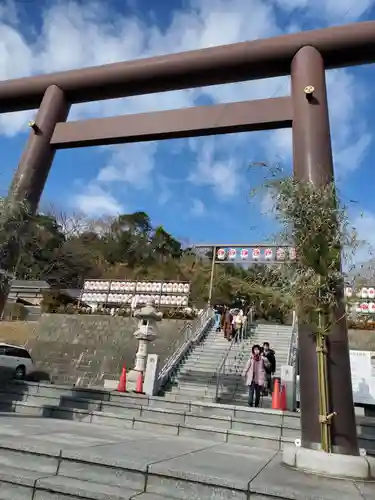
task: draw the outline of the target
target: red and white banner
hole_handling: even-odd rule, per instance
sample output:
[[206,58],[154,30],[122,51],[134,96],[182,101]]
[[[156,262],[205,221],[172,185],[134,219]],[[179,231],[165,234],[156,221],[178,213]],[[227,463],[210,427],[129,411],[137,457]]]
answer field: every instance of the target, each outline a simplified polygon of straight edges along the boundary
[[273,250],[270,248],[266,248],[265,251],[265,259],[268,261],[272,260],[273,256]]
[[237,254],[236,249],[229,249],[228,256],[228,257],[230,260],[234,260],[235,259]]
[[281,261],[285,260],[286,256],[286,253],[284,248],[278,248],[276,251],[276,259],[277,261]]
[[296,260],[296,249],[293,247],[292,246],[289,250],[289,256],[290,260]]
[[249,253],[248,249],[241,249],[240,255],[242,260],[244,260],[248,259]]
[[369,311],[369,304],[365,302],[364,302],[360,304],[360,308],[362,313],[368,313]]
[[259,261],[260,255],[260,249],[258,248],[254,248],[252,251],[252,256],[253,260],[257,261],[258,259]]
[[224,260],[226,256],[226,252],[225,249],[218,249],[217,252],[217,259],[220,260]]

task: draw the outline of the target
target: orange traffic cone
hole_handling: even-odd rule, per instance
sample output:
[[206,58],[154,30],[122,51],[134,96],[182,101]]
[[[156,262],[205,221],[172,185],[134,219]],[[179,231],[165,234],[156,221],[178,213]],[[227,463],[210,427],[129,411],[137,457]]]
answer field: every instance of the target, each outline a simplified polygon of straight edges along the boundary
[[282,384],[281,390],[280,403],[280,408],[282,411],[286,411],[287,407],[286,390],[286,388],[285,384]]
[[139,372],[137,379],[136,385],[136,389],[135,392],[138,393],[142,393],[143,391],[143,376],[142,372]]
[[280,383],[279,379],[275,379],[274,382],[274,386],[272,396],[272,409],[279,410],[281,407],[281,402],[280,387]]
[[126,364],[124,363],[119,383],[117,389],[118,392],[126,392]]

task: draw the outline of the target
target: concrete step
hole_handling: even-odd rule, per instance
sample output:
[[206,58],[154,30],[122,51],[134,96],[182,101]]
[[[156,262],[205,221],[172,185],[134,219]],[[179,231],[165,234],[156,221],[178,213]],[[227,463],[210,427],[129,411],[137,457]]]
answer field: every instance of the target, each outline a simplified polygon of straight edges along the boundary
[[[8,438],[0,440],[0,498],[6,500],[125,500],[193,500],[206,499],[237,500],[249,498],[267,500],[306,499],[306,491],[320,498],[360,500],[363,485],[329,480],[320,477],[305,475],[282,466],[279,452],[263,447],[245,446],[224,442],[155,433],[73,422],[29,418],[11,419],[3,417],[9,433]],[[366,489],[367,498],[375,498],[375,485],[369,482]]]
[[[13,401],[11,406],[7,403],[6,411],[10,411],[24,415],[31,415],[108,425],[137,430],[153,428],[155,432],[161,432],[179,436],[207,435],[210,440],[232,442],[238,440],[238,432],[247,443],[253,442],[254,438],[265,441],[262,446],[281,449],[284,442],[293,442],[299,435],[299,414],[262,409],[257,409],[228,405],[222,405],[210,402],[188,402],[186,394],[179,394],[176,401],[160,398],[129,394],[107,393],[107,398],[98,390],[99,398],[94,400],[95,391],[79,390],[35,384],[25,384],[31,389],[30,393],[21,393],[26,399]],[[361,447],[367,449],[369,453],[375,453],[375,419],[358,416],[358,432]],[[270,434],[269,426],[278,428],[278,437],[276,441]],[[237,394],[236,400],[243,400],[247,404],[247,396],[245,392]]]
[[[205,439],[216,442],[225,442],[247,446],[260,446],[264,448],[276,450],[282,449],[285,443],[293,443],[300,433],[299,429],[293,428],[294,423],[298,425],[299,421],[292,418],[289,425],[286,420],[283,427],[283,416],[278,414],[257,414],[257,421],[243,420],[225,416],[213,416],[197,415],[190,412],[142,408],[111,407],[112,412],[76,409],[56,406],[49,406],[39,407],[39,413],[36,412],[36,407],[26,403],[18,403],[18,413],[23,416],[32,415],[46,418],[81,422],[107,427],[117,427],[123,429],[173,436],[192,439]],[[0,444],[0,464],[4,463],[1,450],[7,443],[3,439]],[[247,417],[252,414],[243,409],[241,413]],[[16,463],[22,465],[19,459]]]
[[224,358],[224,354],[223,356],[217,356],[197,357],[191,357],[187,358],[184,364],[185,367],[188,364],[193,365],[197,364],[202,365],[200,364],[207,365],[212,365],[216,366],[220,364]]
[[188,363],[183,366],[179,369],[177,373],[182,373],[192,371],[199,371],[203,373],[216,373],[216,372],[220,367],[220,363],[212,364]]
[[[55,476],[49,473],[49,477],[45,473],[13,467],[2,466],[0,475],[1,493],[0,499],[48,500],[52,499],[65,500],[72,500],[80,498],[89,499],[128,500],[139,495],[139,490],[109,485],[91,481],[87,481],[63,476]],[[171,498],[162,496],[160,500]]]

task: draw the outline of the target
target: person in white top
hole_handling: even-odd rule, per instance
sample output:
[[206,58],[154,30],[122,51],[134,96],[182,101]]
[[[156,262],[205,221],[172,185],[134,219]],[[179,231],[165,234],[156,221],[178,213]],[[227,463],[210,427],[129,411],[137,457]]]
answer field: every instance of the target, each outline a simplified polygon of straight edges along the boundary
[[233,322],[233,327],[234,331],[235,341],[238,341],[238,338],[240,333],[243,326],[244,318],[244,314],[242,310],[240,310],[238,314],[234,317]]

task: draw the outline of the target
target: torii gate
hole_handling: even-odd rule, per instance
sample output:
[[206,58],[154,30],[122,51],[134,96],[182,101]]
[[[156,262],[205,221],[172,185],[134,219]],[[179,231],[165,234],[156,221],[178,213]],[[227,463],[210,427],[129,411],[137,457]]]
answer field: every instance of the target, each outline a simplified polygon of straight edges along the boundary
[[[39,108],[34,122],[30,122],[31,132],[9,192],[10,200],[26,200],[32,210],[36,210],[56,151],[58,149],[208,135],[292,127],[293,138],[294,174],[300,181],[309,181],[320,187],[333,181],[333,169],[326,89],[325,70],[375,62],[375,21],[366,22],[254,41],[114,64],[0,82],[0,112],[8,112]],[[291,97],[267,99],[177,110],[138,114],[73,122],[66,122],[71,104],[78,103],[280,76],[291,74]],[[355,455],[359,454],[353,403],[346,319],[342,311],[337,311],[337,323],[330,333],[328,362],[331,410],[338,413],[332,422],[332,443],[334,452]],[[315,338],[310,329],[301,325],[299,331],[302,446],[315,449],[320,447],[320,437]]]

